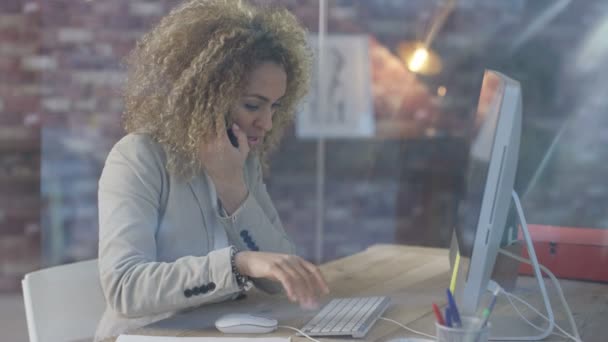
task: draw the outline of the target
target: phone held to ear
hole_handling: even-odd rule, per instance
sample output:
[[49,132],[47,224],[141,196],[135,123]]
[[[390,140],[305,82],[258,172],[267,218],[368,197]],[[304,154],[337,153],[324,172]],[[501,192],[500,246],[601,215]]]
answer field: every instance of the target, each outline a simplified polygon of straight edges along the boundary
[[238,140],[231,127],[228,129],[227,130],[227,134],[230,141],[233,147],[237,148],[239,147]]

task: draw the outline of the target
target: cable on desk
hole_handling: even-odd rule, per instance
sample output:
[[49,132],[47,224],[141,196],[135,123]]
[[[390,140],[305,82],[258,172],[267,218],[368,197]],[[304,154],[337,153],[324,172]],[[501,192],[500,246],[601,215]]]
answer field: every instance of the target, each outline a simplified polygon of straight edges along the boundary
[[[556,289],[561,302],[565,309],[568,319],[573,331],[573,335],[568,333],[562,328],[556,324],[556,326],[560,331],[573,340],[577,342],[581,342],[582,341],[575,322],[572,313],[563,293],[560,283],[553,273],[543,265],[539,263],[539,266],[542,271],[550,277]],[[508,296],[516,299],[527,305],[529,307],[541,317],[548,321],[548,318],[524,300],[515,295],[508,292],[501,288],[502,292]],[[533,264],[530,260],[519,256],[501,248],[499,252],[518,261],[529,264]],[[495,339],[491,338],[489,339],[493,340]],[[524,316],[520,314],[520,316]]]
[[420,335],[434,339],[437,337],[433,335],[432,335],[417,331],[404,325],[401,323],[391,319],[384,317],[379,317],[379,319],[391,322],[407,330],[416,334]]
[[[531,326],[540,331],[541,331],[545,330],[543,328],[536,325],[527,319],[525,316],[514,303],[512,298],[509,293],[505,292],[503,292],[503,293],[513,308],[521,318],[525,321]],[[530,308],[539,315],[541,315],[539,311],[534,308]],[[562,337],[566,337],[567,338],[564,334],[558,334]]]
[[[499,285],[495,281],[491,280],[488,285],[488,289],[493,289],[490,291],[496,291],[500,294],[504,294],[513,308],[520,317],[529,325],[540,331],[544,331],[545,329],[536,325],[529,320],[525,316],[515,304],[513,301],[513,297],[530,308],[533,312],[537,314],[547,321],[550,319],[544,315],[530,304],[521,298],[506,291]],[[558,325],[554,324],[557,329],[568,335],[566,335],[557,332],[553,332],[550,334],[562,337],[567,339],[573,337],[568,334]],[[489,340],[499,340],[508,339],[508,337],[496,337],[494,338],[490,337]]]
[[[512,298],[517,300],[525,305],[542,318],[548,321],[548,317],[547,317],[522,298],[510,293],[505,292],[505,293],[509,299]],[[578,338],[568,333],[560,326],[556,324],[555,327],[563,334],[553,333],[565,338],[569,338],[577,342],[583,342]],[[519,315],[529,324],[535,327],[537,327],[530,322],[521,314]],[[511,302],[514,308],[515,307],[513,302]]]
[[[421,332],[417,331],[406,326],[394,320],[384,317],[379,317],[379,319],[391,322],[407,330],[416,334],[435,339],[435,335],[431,335]],[[284,328],[296,331],[312,341],[316,342],[320,342],[320,341],[313,338],[308,335],[299,329],[289,326],[280,325],[277,327],[282,328]]]
[[288,329],[293,330],[301,334],[305,337],[309,339],[314,342],[322,342],[320,341],[315,339],[310,336],[299,329],[298,329],[294,327],[282,325],[279,325],[278,328],[284,328]]

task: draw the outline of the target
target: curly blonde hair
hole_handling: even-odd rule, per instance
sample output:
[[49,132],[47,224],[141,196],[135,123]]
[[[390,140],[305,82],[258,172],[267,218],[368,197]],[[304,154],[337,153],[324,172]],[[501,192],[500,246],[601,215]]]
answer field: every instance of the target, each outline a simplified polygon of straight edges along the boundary
[[306,32],[291,13],[285,9],[272,8],[255,8],[239,0],[191,0],[185,2],[173,10],[151,31],[141,38],[126,59],[128,74],[124,96],[125,103],[124,126],[127,132],[147,133],[165,148],[167,155],[167,170],[178,177],[189,179],[201,170],[198,154],[200,144],[210,141],[225,133],[225,120],[231,121],[229,114],[235,100],[241,96],[250,72],[258,63],[271,61],[283,66],[287,75],[287,89],[280,106],[273,115],[273,129],[267,133],[260,150],[262,162],[270,150],[277,145],[285,126],[292,121],[297,104],[306,95],[310,79],[311,54],[307,41]]

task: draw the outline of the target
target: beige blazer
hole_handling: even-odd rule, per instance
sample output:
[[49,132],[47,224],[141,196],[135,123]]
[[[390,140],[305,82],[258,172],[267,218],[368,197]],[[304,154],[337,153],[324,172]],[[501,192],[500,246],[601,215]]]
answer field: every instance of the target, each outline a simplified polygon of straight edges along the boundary
[[[212,216],[218,218],[226,231],[229,243],[241,250],[259,250],[294,254],[294,246],[285,233],[280,220],[263,183],[259,160],[253,154],[247,159],[244,172],[249,194],[240,208],[230,217],[223,216],[213,208],[210,198],[210,186],[204,173],[189,181],[180,181],[166,171],[166,158],[163,147],[144,134],[129,134],[119,141],[108,155],[99,183],[99,276],[107,304],[105,312],[98,326],[95,340],[104,339],[167,317],[183,309],[234,298],[240,292],[230,265],[230,247],[214,250]],[[253,284],[269,292],[281,291],[279,284],[258,278]]]

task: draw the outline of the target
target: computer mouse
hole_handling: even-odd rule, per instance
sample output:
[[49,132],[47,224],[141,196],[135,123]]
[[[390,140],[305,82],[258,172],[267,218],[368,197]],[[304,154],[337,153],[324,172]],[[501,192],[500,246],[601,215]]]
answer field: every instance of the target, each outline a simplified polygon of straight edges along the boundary
[[279,322],[275,319],[243,313],[234,313],[232,314],[228,314],[220,317],[215,321],[215,325],[218,330],[224,333],[268,333],[276,330]]

